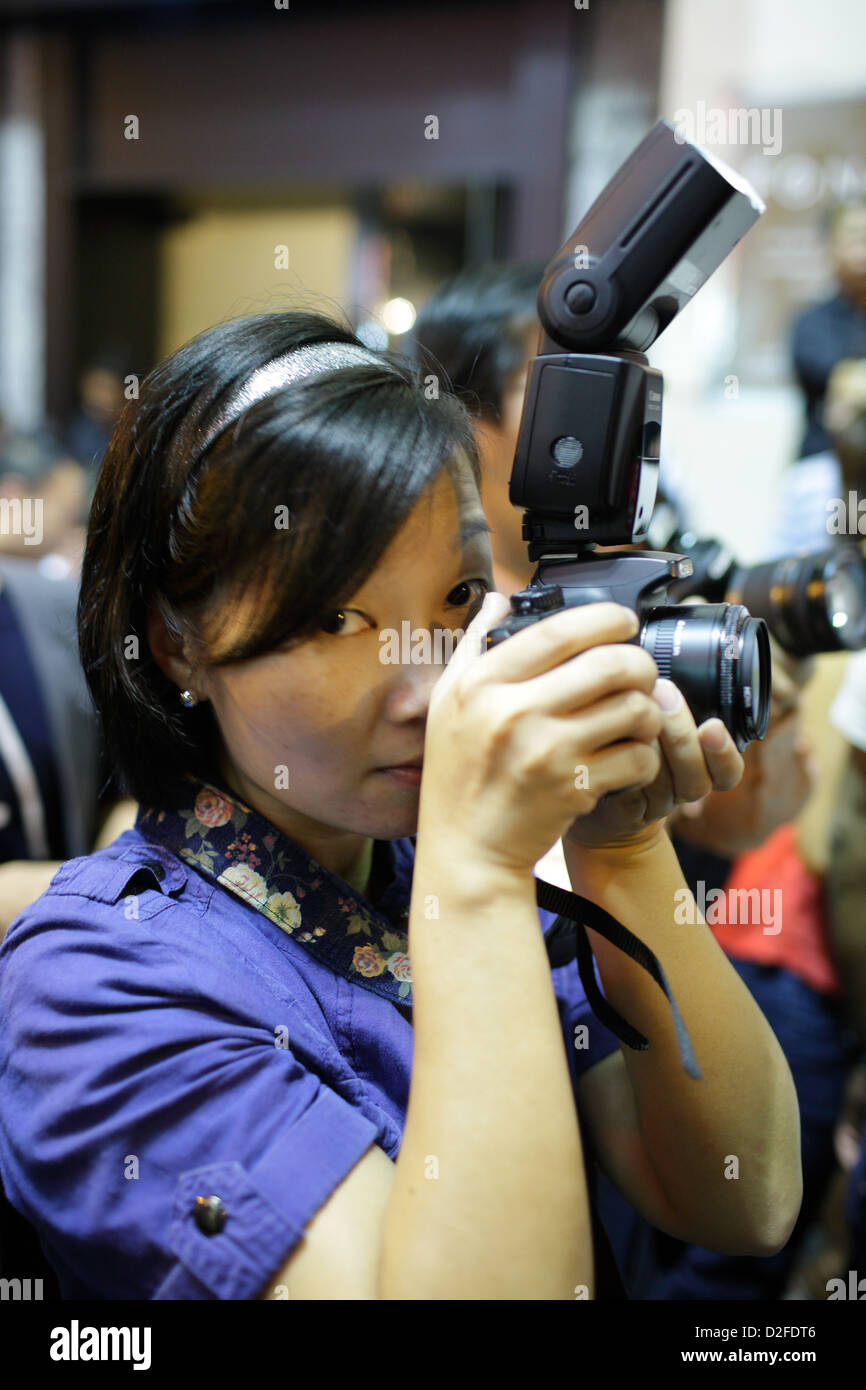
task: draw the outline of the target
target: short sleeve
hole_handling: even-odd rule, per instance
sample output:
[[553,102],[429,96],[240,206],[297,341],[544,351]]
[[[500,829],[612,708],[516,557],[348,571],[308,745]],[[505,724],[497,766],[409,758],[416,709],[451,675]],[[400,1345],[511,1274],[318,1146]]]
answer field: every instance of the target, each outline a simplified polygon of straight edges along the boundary
[[[293,1114],[282,1122],[266,1152],[254,1154],[251,1140],[239,1148],[245,1160],[226,1160],[181,1172],[177,1180],[167,1242],[176,1261],[152,1295],[153,1299],[254,1298],[295,1249],[308,1223],[378,1136],[375,1125],[311,1075],[294,1064],[279,1081],[275,1093],[291,1085]],[[225,1212],[224,1226],[211,1232],[197,1221],[197,1212],[204,1202],[206,1212],[217,1198],[217,1213]]]
[[[119,1299],[254,1299],[287,1259],[314,1215],[380,1134],[374,1116],[364,1113],[361,1084],[349,1071],[327,1074],[303,1008],[293,1011],[291,998],[256,1007],[254,990],[237,978],[218,1000],[197,984],[192,963],[106,905],[73,896],[56,898],[53,913],[68,903],[77,916],[48,922],[45,896],[38,922],[24,914],[0,955],[0,1163],[5,1190],[16,1208],[36,1226],[61,1280],[62,1295]],[[162,913],[178,906],[152,892],[141,899]],[[178,909],[177,931],[183,933],[183,911]]]
[[842,680],[830,708],[829,715],[830,721],[844,736],[849,743],[862,751],[866,751],[866,650],[849,655]]

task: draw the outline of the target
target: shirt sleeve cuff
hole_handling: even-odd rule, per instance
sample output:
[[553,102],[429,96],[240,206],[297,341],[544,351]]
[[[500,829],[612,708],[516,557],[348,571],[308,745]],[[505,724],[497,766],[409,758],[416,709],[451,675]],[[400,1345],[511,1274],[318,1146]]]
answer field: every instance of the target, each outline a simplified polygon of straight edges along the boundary
[[[177,1259],[152,1296],[152,1300],[213,1299],[249,1300],[256,1297],[290,1255],[312,1218],[379,1135],[376,1125],[332,1091],[323,1087],[310,1107],[249,1167],[238,1161],[225,1161],[186,1171],[179,1176],[167,1242]],[[196,1198],[218,1196],[226,1212],[221,1229],[209,1234],[198,1225]]]

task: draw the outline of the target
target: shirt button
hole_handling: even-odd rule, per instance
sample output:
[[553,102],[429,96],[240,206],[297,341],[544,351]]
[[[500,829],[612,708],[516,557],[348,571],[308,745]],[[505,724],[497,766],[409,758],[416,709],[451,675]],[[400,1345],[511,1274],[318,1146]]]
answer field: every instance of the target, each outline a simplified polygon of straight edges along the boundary
[[194,1214],[197,1226],[205,1235],[211,1235],[221,1232],[227,1217],[227,1210],[219,1197],[214,1195],[206,1196],[198,1195],[196,1199]]

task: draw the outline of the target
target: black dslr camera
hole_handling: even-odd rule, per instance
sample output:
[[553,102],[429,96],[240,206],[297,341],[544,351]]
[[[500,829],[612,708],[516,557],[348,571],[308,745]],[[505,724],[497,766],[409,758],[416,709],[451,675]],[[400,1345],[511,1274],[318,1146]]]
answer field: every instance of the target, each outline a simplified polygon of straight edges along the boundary
[[528,377],[509,493],[512,504],[524,508],[523,535],[537,569],[528,587],[511,597],[512,615],[487,633],[488,648],[561,608],[611,600],[634,609],[642,623],[634,642],[650,651],[662,675],[675,681],[698,724],[713,716],[721,718],[740,751],[766,734],[770,701],[771,663],[767,624],[736,602],[680,606],[670,600],[670,589],[693,572],[689,556],[661,551],[596,551],[596,546],[639,544],[647,537],[658,487],[663,379],[643,355],[763,212],[765,206],[743,179],[659,121],[624,163],[545,270],[537,301],[542,330]]

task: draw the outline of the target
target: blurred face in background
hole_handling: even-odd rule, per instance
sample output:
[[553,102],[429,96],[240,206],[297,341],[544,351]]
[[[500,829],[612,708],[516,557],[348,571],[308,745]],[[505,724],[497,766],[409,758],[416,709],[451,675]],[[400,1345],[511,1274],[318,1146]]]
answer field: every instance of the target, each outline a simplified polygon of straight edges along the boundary
[[848,208],[839,214],[832,234],[831,251],[834,268],[839,283],[846,295],[866,313],[866,204]]
[[69,459],[60,462],[41,478],[29,478],[13,471],[0,474],[0,553],[38,561],[48,554],[61,553],[75,570],[79,566],[85,537],[85,515],[87,504],[87,479],[85,471],[75,460]]
[[116,373],[102,367],[89,367],[79,377],[79,389],[82,408],[88,416],[106,425],[110,425],[114,423],[124,404],[123,385],[121,377]]
[[866,358],[844,360],[835,367],[829,378],[823,416],[824,425],[841,464],[845,489],[854,489],[866,496]]

